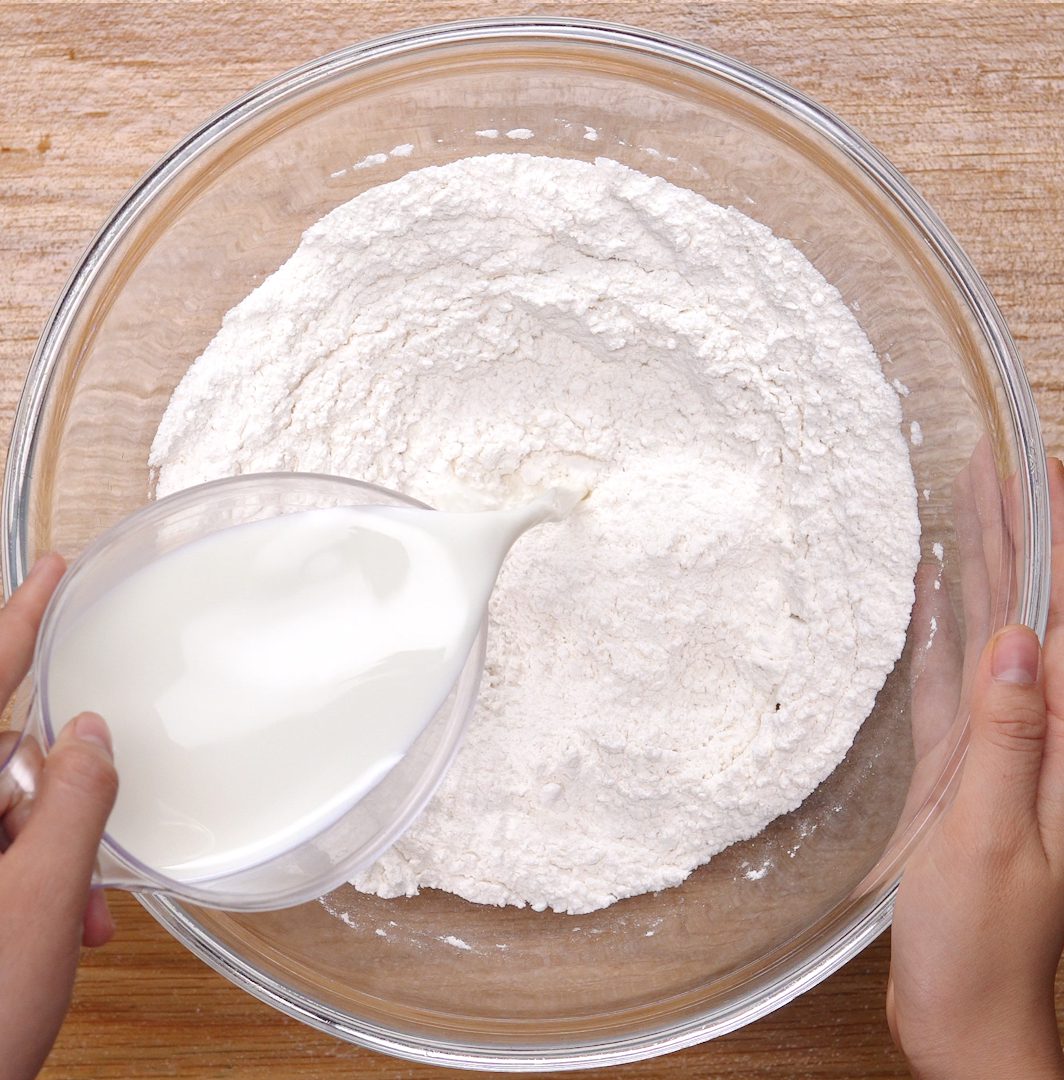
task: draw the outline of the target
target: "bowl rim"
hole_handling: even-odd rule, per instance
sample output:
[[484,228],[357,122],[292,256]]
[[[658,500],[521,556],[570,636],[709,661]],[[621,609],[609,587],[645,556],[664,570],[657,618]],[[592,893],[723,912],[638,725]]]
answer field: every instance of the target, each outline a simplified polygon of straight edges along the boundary
[[[995,300],[950,232],[917,192],[881,154],[830,111],[784,83],[743,62],[681,39],[618,23],[573,18],[528,16],[465,20],[409,29],[345,47],[292,69],[256,87],[214,114],[161,158],[126,195],[79,260],[45,323],[15,415],[0,504],[0,561],[6,598],[28,570],[29,540],[28,502],[39,447],[40,425],[55,380],[62,346],[84,299],[113,252],[151,201],[189,164],[230,131],[292,94],[367,64],[449,44],[487,43],[500,40],[580,43],[665,59],[709,78],[721,80],[791,114],[841,152],[882,191],[918,231],[959,292],[988,344],[1004,394],[1012,432],[1021,451],[1017,468],[1023,500],[1023,580],[1018,583],[1018,619],[1043,637],[1047,620],[1049,587],[1049,520],[1047,466],[1034,399],[1014,343]],[[138,896],[149,912],[197,956],[249,993],[310,1026],[395,1057],[453,1067],[507,1071],[551,1071],[618,1064],[660,1055],[708,1040],[765,1016],[824,979],[863,949],[889,925],[898,878],[867,897],[860,915],[843,930],[835,929],[817,953],[783,975],[777,974],[757,999],[647,1033],[555,1047],[474,1046],[416,1036],[340,1014],[269,977],[218,945],[179,904],[157,895]],[[955,754],[945,783],[952,784],[963,752]]]

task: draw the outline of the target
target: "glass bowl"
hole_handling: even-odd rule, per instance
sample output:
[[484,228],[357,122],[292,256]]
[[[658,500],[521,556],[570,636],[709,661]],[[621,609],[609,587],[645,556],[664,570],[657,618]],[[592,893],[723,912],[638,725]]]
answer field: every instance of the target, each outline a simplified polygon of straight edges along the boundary
[[8,589],[22,579],[34,555],[49,548],[72,554],[151,496],[147,450],[172,389],[217,330],[222,315],[293,252],[305,227],[361,191],[412,169],[503,149],[580,158],[610,157],[737,208],[793,241],[850,303],[901,395],[919,497],[924,556],[906,650],[844,762],[798,810],[723,853],[679,887],[580,917],[475,905],[439,892],[389,902],[342,887],[321,901],[274,913],[224,914],[148,895],[143,903],[175,936],[233,981],[292,1016],[346,1039],[406,1058],[477,1069],[551,1070],[635,1060],[699,1042],[753,1021],[824,978],[884,930],[905,855],[946,799],[964,748],[966,665],[995,627],[1012,620],[1045,629],[1049,554],[1045,461],[1032,397],[1008,331],[983,283],[936,216],[883,158],[825,110],[781,84],[724,56],[635,29],[565,20],[517,19],[456,24],[399,34],[332,54],[272,81],[225,109],[167,155],[128,196],[89,249],[46,326],[18,413],[4,487],[2,556]]

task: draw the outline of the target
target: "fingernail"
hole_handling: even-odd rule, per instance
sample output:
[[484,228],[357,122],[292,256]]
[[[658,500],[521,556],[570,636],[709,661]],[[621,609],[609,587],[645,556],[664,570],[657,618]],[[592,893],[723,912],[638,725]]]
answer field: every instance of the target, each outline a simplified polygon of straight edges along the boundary
[[1037,681],[1039,668],[1040,648],[1037,636],[1028,628],[1016,626],[1007,628],[999,633],[993,643],[991,662],[991,673],[996,680],[1013,684],[1030,685]]
[[111,736],[108,726],[100,716],[94,713],[83,713],[74,720],[74,733],[80,740],[92,743],[102,748],[109,756],[113,756]]

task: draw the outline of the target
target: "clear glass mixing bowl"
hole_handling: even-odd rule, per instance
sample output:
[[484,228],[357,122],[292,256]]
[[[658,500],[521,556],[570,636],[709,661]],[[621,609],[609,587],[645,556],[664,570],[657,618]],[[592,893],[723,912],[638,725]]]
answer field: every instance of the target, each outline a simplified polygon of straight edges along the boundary
[[[796,243],[852,306],[901,393],[918,489],[925,558],[908,646],[844,763],[797,811],[719,856],[680,887],[579,917],[476,906],[439,892],[389,902],[342,887],[321,902],[264,914],[226,914],[146,896],[146,907],[184,943],[239,985],[295,1017],[347,1039],[410,1059],[503,1070],[547,1070],[634,1060],[708,1039],[761,1017],[829,974],[887,927],[896,883],[908,849],[942,805],[963,750],[965,660],[1007,619],[1044,629],[1049,555],[1045,463],[1032,397],[1007,329],[984,285],[941,223],[885,160],[834,117],[794,91],[731,59],[639,30],[563,20],[497,20],[418,30],[346,49],[278,78],[225,109],[167,155],[131,193],[88,250],[45,329],[18,413],[4,487],[2,556],[8,590],[22,579],[34,554],[50,548],[74,555],[96,534],[150,498],[147,449],[174,385],[217,330],[222,314],[292,253],[305,227],[356,193],[418,167],[503,149],[590,159],[603,154],[739,209]],[[505,134],[520,127],[534,134],[516,142]]]

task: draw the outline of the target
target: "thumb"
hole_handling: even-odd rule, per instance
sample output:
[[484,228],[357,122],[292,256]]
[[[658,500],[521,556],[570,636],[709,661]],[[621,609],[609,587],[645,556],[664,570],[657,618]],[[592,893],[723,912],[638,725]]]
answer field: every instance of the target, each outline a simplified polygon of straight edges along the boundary
[[12,850],[31,858],[25,872],[34,877],[41,902],[61,906],[81,920],[100,841],[117,794],[118,781],[112,758],[110,733],[102,717],[85,712],[66,725],[45,760],[34,802],[25,826]]
[[1017,625],[1005,627],[992,638],[982,653],[971,691],[970,741],[958,796],[977,819],[1000,822],[1003,812],[1011,818],[1018,813],[1034,817],[1046,732],[1046,711],[1041,668],[1041,648],[1037,635],[1027,627]]

